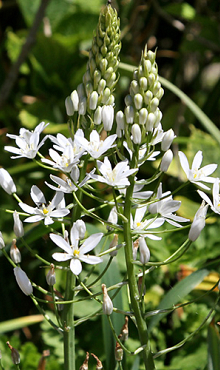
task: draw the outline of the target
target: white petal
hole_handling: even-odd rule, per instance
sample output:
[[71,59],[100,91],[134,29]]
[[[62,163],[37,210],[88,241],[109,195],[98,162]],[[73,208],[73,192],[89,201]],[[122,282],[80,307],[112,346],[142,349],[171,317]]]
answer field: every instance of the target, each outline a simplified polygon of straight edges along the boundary
[[36,216],[32,216],[25,219],[24,222],[30,223],[34,222],[38,222],[42,220],[43,219],[44,219],[43,215],[34,215]]
[[188,179],[189,173],[189,164],[187,158],[183,152],[179,151],[178,153],[180,161],[182,168],[184,171]]
[[81,261],[86,263],[89,264],[97,264],[102,262],[103,261],[102,258],[96,256],[84,255],[80,257],[80,259]]
[[97,233],[88,237],[84,242],[80,248],[80,253],[79,255],[81,259],[81,255],[82,255],[94,249],[101,239],[103,235],[103,233]]
[[193,160],[192,166],[192,170],[193,172],[196,168],[196,170],[200,168],[202,161],[203,157],[202,152],[201,150],[197,152]]
[[82,269],[82,265],[79,259],[72,259],[70,263],[70,268],[74,275],[79,275],[81,273]]
[[72,254],[72,250],[70,246],[65,240],[62,236],[54,234],[49,234],[51,240],[59,247],[69,254]]
[[46,202],[46,200],[43,193],[42,192],[36,185],[33,185],[31,189],[31,197],[36,205],[43,204],[41,203],[45,204]]
[[71,255],[67,253],[54,253],[52,256],[56,261],[61,262],[69,260],[72,258],[72,255]]
[[23,211],[30,214],[35,214],[36,212],[36,208],[30,206],[24,203],[20,203],[18,204]]

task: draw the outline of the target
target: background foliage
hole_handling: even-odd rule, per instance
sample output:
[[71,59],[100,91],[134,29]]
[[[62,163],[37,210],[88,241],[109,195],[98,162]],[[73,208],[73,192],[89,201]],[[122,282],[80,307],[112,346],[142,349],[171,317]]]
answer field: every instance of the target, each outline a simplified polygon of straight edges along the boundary
[[[68,135],[64,100],[79,84],[85,71],[88,52],[103,0],[50,0],[43,22],[37,33],[37,40],[21,67],[15,84],[7,100],[0,110],[0,165],[10,171],[18,188],[18,195],[27,203],[32,183],[42,187],[48,175],[40,168],[24,159],[11,161],[8,153],[4,152],[4,146],[10,143],[5,133],[17,134],[20,127],[33,128],[41,121],[51,122],[44,132],[53,133],[61,132]],[[218,0],[188,1],[158,0],[154,1],[125,0],[113,2],[121,19],[122,41],[121,62],[137,66],[146,42],[149,49],[158,48],[157,59],[160,74],[182,90],[206,113],[216,126],[220,128],[220,6]],[[43,350],[48,348],[52,351],[45,369],[62,370],[62,346],[59,336],[44,322],[29,326],[25,316],[38,314],[30,301],[16,286],[11,267],[0,254],[0,344],[5,370],[12,369],[9,350],[5,344],[8,339],[21,354],[22,369],[35,370]],[[176,303],[195,299],[210,289],[218,281],[219,265],[219,220],[210,217],[208,226],[181,261],[155,271],[148,277],[145,301],[148,311],[155,309],[169,290],[194,271],[203,271],[191,289],[185,290],[177,285],[176,301],[167,299],[168,308]],[[199,149],[203,150],[204,163],[220,163],[219,137],[213,137],[182,101],[166,88],[161,104],[163,130],[173,129],[178,136],[173,145],[174,155],[181,148],[191,160]],[[0,16],[0,63],[0,86],[4,82],[12,65],[18,57],[35,17],[40,1],[18,0],[1,1]],[[180,349],[163,356],[157,360],[157,369],[217,369],[219,352],[219,330],[215,323],[220,320],[219,306],[213,321]],[[159,324],[150,320],[153,351],[172,346],[186,337],[201,324],[216,299],[216,292],[214,291],[189,306],[184,307],[160,318]],[[81,366],[87,350],[94,353],[106,362],[106,368],[112,369],[114,362],[114,345],[107,323],[98,318],[88,323],[83,323],[77,327],[77,366]],[[164,260],[185,237],[180,232],[171,238],[169,234],[159,243],[149,242],[153,261]],[[21,246],[23,268],[31,279],[45,287],[45,271],[39,270],[40,264]],[[189,185],[182,196],[186,206],[180,208],[180,214],[192,219],[199,205],[195,187]],[[36,226],[36,230],[28,236],[37,252],[49,259],[52,253],[48,238],[44,237],[41,244],[35,242],[39,235],[45,235],[44,226]],[[120,72],[121,77],[117,89],[116,109],[121,109],[131,76],[130,72],[121,67]],[[10,245],[13,235],[12,215],[1,211],[0,226],[5,241]],[[163,190],[173,190],[183,177],[175,160],[169,176],[164,181]],[[114,275],[110,270],[105,279],[106,284],[120,281],[125,268],[120,252],[113,267]],[[1,209],[16,209],[13,200],[0,189]],[[81,304],[76,310],[77,319],[98,308]],[[129,348],[133,350],[138,345],[130,322]],[[123,289],[117,304],[127,310],[128,304]],[[142,176],[149,176],[154,170],[148,163],[142,170]],[[122,322],[115,314],[114,323],[119,332]],[[128,369],[139,369],[138,357]],[[62,282],[58,276],[57,290],[62,290]],[[107,352],[103,353],[103,337]],[[220,176],[220,166],[215,175]],[[47,188],[49,200],[51,193]]]

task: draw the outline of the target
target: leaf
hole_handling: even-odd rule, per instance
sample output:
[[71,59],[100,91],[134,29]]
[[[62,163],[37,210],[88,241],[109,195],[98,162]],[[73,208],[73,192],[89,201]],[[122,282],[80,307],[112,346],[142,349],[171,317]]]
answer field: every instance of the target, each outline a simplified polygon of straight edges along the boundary
[[[201,269],[193,273],[177,283],[164,297],[157,308],[158,310],[161,309],[171,308],[171,307],[179,302],[188,294],[200,283],[203,281],[204,277],[208,275],[209,271],[206,269]],[[148,328],[149,331],[164,317],[168,314],[166,313],[161,313],[163,314],[158,314],[152,317],[152,318],[149,323]]]
[[40,315],[34,315],[26,316],[10,320],[5,321],[0,323],[0,333],[2,333],[16,330],[31,325],[41,322],[44,320],[44,316],[39,314]]
[[208,369],[206,370],[219,370],[220,358],[220,342],[219,333],[213,322],[211,322],[208,328],[208,335],[207,339],[208,343]]

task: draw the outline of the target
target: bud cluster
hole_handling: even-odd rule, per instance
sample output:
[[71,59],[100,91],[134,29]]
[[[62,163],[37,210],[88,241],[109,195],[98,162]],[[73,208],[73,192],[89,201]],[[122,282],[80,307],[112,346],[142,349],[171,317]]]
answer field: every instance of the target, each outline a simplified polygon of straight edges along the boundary
[[87,66],[87,70],[83,77],[83,82],[72,93],[66,100],[67,115],[72,116],[76,110],[80,115],[84,115],[88,112],[95,125],[100,125],[102,122],[106,131],[110,131],[112,127],[114,116],[114,108],[113,110],[114,100],[113,91],[118,79],[117,72],[119,61],[118,56],[121,48],[120,35],[120,22],[116,12],[109,3],[108,5],[104,7],[100,15],[98,25],[93,40],[92,47],[89,54],[89,60]]
[[125,107],[124,112],[120,111],[116,113],[117,131],[118,137],[122,137],[123,133],[125,132],[126,139],[130,140],[130,134],[132,137],[133,144],[142,144],[146,143],[146,134],[153,133],[154,130],[158,128],[162,117],[162,114],[159,108],[159,102],[163,95],[164,91],[158,79],[158,69],[155,60],[157,54],[151,51],[148,51],[146,46],[142,55],[139,67],[133,72],[133,79],[130,85],[130,93],[125,98]]

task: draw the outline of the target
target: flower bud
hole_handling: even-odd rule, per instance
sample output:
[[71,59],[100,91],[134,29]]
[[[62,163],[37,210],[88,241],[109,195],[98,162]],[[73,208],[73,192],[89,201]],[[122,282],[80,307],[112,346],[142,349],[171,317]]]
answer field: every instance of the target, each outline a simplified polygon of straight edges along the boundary
[[111,94],[111,90],[107,87],[106,87],[103,93],[102,99],[102,103],[107,105],[107,102]]
[[139,123],[140,125],[144,125],[146,122],[148,115],[148,110],[146,108],[142,108],[139,112]]
[[165,133],[162,140],[161,145],[161,150],[163,151],[167,151],[170,147],[172,143],[174,138],[176,137],[173,130],[171,129],[166,132]]
[[55,271],[54,266],[52,263],[50,266],[50,269],[46,276],[46,280],[48,285],[51,286],[55,285],[56,281]]
[[146,105],[150,105],[149,104],[153,97],[153,93],[149,90],[145,92],[144,95],[144,101]]
[[5,245],[2,234],[0,231],[0,249],[2,249],[6,246]]
[[33,288],[30,281],[27,276],[25,272],[19,267],[15,267],[14,270],[15,277],[18,285],[22,291],[25,295],[31,295],[33,292]]
[[94,72],[94,87],[97,88],[98,86],[98,84],[101,79],[101,72],[100,71],[96,69]]
[[78,85],[77,88],[77,92],[79,100],[86,96],[85,91],[84,84],[82,83]]
[[120,130],[124,130],[125,126],[125,117],[123,112],[122,111],[118,111],[116,114],[116,119],[117,125]]
[[98,88],[98,93],[101,94],[102,94],[106,86],[106,80],[102,79],[99,81]]
[[144,264],[148,263],[150,259],[150,251],[147,245],[144,237],[140,237],[139,240],[139,245],[140,261],[143,265]]
[[128,106],[133,104],[133,100],[131,95],[127,94],[129,95],[126,95],[124,101],[125,101],[125,105]]
[[79,370],[88,370],[88,364],[89,358],[89,354],[87,351],[86,356],[86,357],[82,365]]
[[13,239],[12,244],[10,250],[10,256],[13,262],[17,264],[21,262],[21,254],[19,250],[16,245],[16,239]]
[[11,351],[11,355],[13,363],[13,364],[18,365],[20,362],[20,356],[18,350],[17,350],[11,346],[9,341],[7,342],[6,343]]
[[93,91],[90,96],[89,99],[89,107],[91,110],[95,110],[97,106],[98,100],[98,93],[95,91]]
[[190,231],[188,236],[189,240],[194,242],[199,236],[201,232],[205,226],[205,221],[208,207],[208,203],[206,206],[205,201],[203,201],[200,207],[196,213],[194,217],[194,219],[191,225]]
[[[91,78],[89,69],[86,69],[88,70],[84,73],[83,77],[83,81],[84,85],[85,85],[92,80],[91,79]],[[95,72],[94,73],[95,75]]]
[[148,84],[147,78],[145,77],[141,77],[140,80],[139,84],[140,82],[140,88],[142,88],[144,92],[145,91],[146,91]]
[[137,258],[137,253],[139,246],[139,239],[137,239],[137,240],[133,242],[132,248],[133,254],[133,260],[135,261]]
[[[115,205],[111,210],[110,212],[107,220],[108,222],[113,224],[116,225],[118,221],[118,216],[117,211]],[[107,229],[110,230],[112,230],[112,228],[108,225],[107,224]]]
[[137,93],[134,97],[134,104],[136,109],[139,110],[142,108],[143,103],[143,99],[142,95],[138,93],[138,95]]
[[136,80],[132,80],[131,84],[130,85],[130,93],[132,96],[138,93],[139,93],[139,85],[137,81]]
[[70,96],[68,96],[65,100],[65,102],[66,112],[68,116],[73,116],[74,112],[73,104]]
[[113,94],[111,94],[106,102],[106,105],[110,105],[114,106],[115,99]]
[[154,86],[155,80],[155,74],[151,72],[148,77],[148,81],[150,88],[153,84]]
[[98,106],[94,114],[94,124],[99,125],[101,124],[102,116],[102,107]]
[[146,131],[152,132],[151,131],[153,130],[155,121],[156,119],[154,113],[149,113],[147,117],[146,124]]
[[80,97],[79,106],[79,110],[78,108],[79,115],[85,115],[86,113],[86,97],[82,97],[81,99]]
[[71,171],[70,175],[72,179],[76,184],[79,178],[80,173],[79,169],[77,165],[74,165]]
[[19,238],[23,237],[24,233],[23,224],[19,217],[19,215],[15,210],[13,214],[14,222],[14,232],[17,238]]
[[160,171],[163,172],[167,172],[168,169],[171,163],[173,158],[173,154],[171,150],[169,148],[169,150],[165,152],[164,156],[162,158],[160,166]]
[[87,97],[92,94],[93,90],[93,86],[91,82],[88,82],[85,87],[86,95]]
[[86,226],[84,221],[82,220],[77,220],[75,223],[75,225],[79,233],[79,238],[82,239],[85,237],[86,230]]
[[72,95],[70,95],[73,106],[74,111],[78,111],[79,105],[79,98],[78,94],[76,90],[75,90],[70,94]]
[[135,145],[136,144],[141,144],[141,130],[139,125],[137,124],[133,124],[131,130],[132,135],[132,139]]
[[[114,234],[114,237],[110,244],[109,249],[112,248],[117,247],[118,243],[118,235],[116,234]],[[117,249],[109,253],[111,257],[113,257],[117,255]]]
[[152,66],[151,62],[149,61],[151,60],[145,60],[144,63],[144,69],[146,74],[150,73]]
[[104,314],[109,315],[113,312],[113,304],[107,292],[106,285],[104,284],[102,284],[103,300],[103,304],[102,306]]
[[11,194],[16,192],[16,187],[11,176],[10,175],[5,169],[1,168],[0,171],[0,186],[9,194]]
[[134,120],[134,109],[132,105],[126,107],[124,112],[125,112],[126,121],[128,124],[132,124]]
[[102,107],[102,120],[105,132],[106,131],[110,131],[112,128],[114,117],[114,110],[113,106],[109,105],[106,105]]
[[157,111],[156,110],[159,105],[159,100],[155,97],[151,100],[150,105],[150,110],[153,112]]

